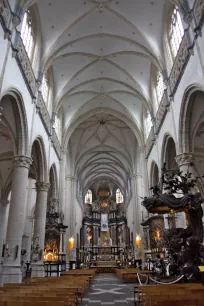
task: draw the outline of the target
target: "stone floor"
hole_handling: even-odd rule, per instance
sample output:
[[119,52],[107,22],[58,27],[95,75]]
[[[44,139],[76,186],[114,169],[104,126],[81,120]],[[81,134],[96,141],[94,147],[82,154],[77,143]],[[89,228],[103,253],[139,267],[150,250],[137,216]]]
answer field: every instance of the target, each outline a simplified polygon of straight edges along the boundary
[[86,306],[90,305],[92,306],[107,305],[119,305],[117,306],[133,305],[132,300],[133,302],[133,292],[131,292],[133,289],[133,285],[135,284],[123,284],[119,281],[115,275],[116,274],[112,274],[108,273],[110,274],[98,274],[92,284],[83,300],[82,306]]

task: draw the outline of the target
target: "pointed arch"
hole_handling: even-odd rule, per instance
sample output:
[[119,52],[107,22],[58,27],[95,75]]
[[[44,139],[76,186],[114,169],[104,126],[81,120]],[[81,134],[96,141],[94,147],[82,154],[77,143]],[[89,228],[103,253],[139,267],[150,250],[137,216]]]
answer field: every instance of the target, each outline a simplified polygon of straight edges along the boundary
[[179,142],[179,153],[191,152],[192,142],[191,144],[190,137],[190,128],[191,114],[195,100],[197,94],[199,93],[204,94],[204,86],[200,84],[192,84],[186,89],[184,93],[180,110],[179,125],[179,138],[178,136]]
[[165,162],[166,164],[166,168],[169,169],[177,169],[178,167],[177,162],[176,164],[175,158],[177,155],[176,143],[175,143],[174,139],[170,134],[166,134],[164,137],[162,148],[162,154],[161,159],[162,167]]
[[[0,106],[2,106],[5,104],[10,103],[13,111],[13,113],[15,120],[15,127],[16,137],[14,145],[14,154],[17,155],[28,155],[29,153],[29,148],[28,143],[29,145],[28,128],[27,119],[25,107],[22,95],[21,94],[18,90],[14,88],[10,88],[2,94],[1,100],[0,102]],[[9,123],[9,119],[8,121],[5,114],[5,118]],[[15,131],[12,131],[12,135],[13,133]]]
[[37,182],[48,182],[48,178],[47,161],[45,147],[44,142],[41,136],[39,136],[33,141],[31,155],[33,162],[31,166],[31,171],[32,169],[35,175],[35,178]]
[[159,169],[157,163],[154,161],[152,161],[150,173],[150,186],[153,187],[157,185],[158,185],[159,181]]
[[52,165],[50,168],[49,174],[50,190],[50,197],[53,199],[57,199],[58,197],[58,182],[56,166],[57,165],[53,164]]

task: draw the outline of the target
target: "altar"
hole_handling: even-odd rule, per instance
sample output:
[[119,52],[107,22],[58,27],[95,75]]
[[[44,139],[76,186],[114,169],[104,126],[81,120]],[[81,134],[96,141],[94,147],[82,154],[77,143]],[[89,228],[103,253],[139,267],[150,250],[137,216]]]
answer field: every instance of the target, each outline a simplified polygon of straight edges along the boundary
[[96,200],[92,204],[86,203],[84,211],[83,224],[81,230],[81,234],[80,238],[81,246],[80,245],[81,253],[81,262],[94,262],[98,267],[107,266],[107,263],[111,263],[111,267],[116,267],[116,260],[124,260],[124,258],[127,254],[130,247],[130,232],[128,227],[123,203],[116,204],[116,203],[111,197],[107,196],[98,196]]

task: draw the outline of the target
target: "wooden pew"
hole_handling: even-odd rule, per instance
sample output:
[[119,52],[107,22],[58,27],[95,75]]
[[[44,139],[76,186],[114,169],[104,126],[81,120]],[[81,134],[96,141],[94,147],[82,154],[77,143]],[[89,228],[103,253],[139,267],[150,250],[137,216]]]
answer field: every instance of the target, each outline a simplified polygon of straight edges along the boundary
[[[204,305],[204,286],[201,284],[176,284],[174,285],[164,285],[156,286],[158,285],[145,286],[141,286],[137,287],[138,292],[137,292],[139,303],[139,305],[152,306],[167,306],[166,304],[173,306],[178,306],[176,305],[183,306],[185,301],[192,302],[192,305],[199,305]],[[190,303],[186,305],[191,305]],[[193,301],[196,300],[196,302]]]

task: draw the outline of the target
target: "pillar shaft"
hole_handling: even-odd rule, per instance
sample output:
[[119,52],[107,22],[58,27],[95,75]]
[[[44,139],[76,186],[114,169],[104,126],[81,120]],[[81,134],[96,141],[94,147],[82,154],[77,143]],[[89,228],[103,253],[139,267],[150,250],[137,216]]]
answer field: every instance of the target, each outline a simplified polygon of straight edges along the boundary
[[24,263],[32,261],[31,260],[31,251],[32,237],[33,221],[34,217],[32,216],[28,216],[26,219],[24,231],[24,236],[29,238],[26,241],[24,246],[26,251],[25,255],[23,257]]
[[8,283],[13,282],[20,283],[22,279],[21,266],[21,248],[22,240],[24,229],[26,206],[27,193],[28,185],[28,172],[32,161],[31,158],[24,156],[14,156],[14,164],[12,180],[12,189],[11,194],[10,209],[9,213],[7,233],[6,240],[6,245],[7,249],[5,253],[3,266],[2,273],[2,281]]
[[65,178],[66,162],[66,157],[67,151],[63,150],[62,153],[62,159],[60,165],[60,212],[62,209],[63,213],[65,213],[66,197],[65,193],[66,187],[65,189],[66,183]]
[[42,277],[44,276],[43,255],[44,248],[45,234],[46,218],[47,204],[47,196],[49,187],[49,183],[40,182],[36,184],[37,197],[36,200],[35,221],[34,226],[34,236],[33,245],[34,247],[32,255],[32,276],[35,277]]

